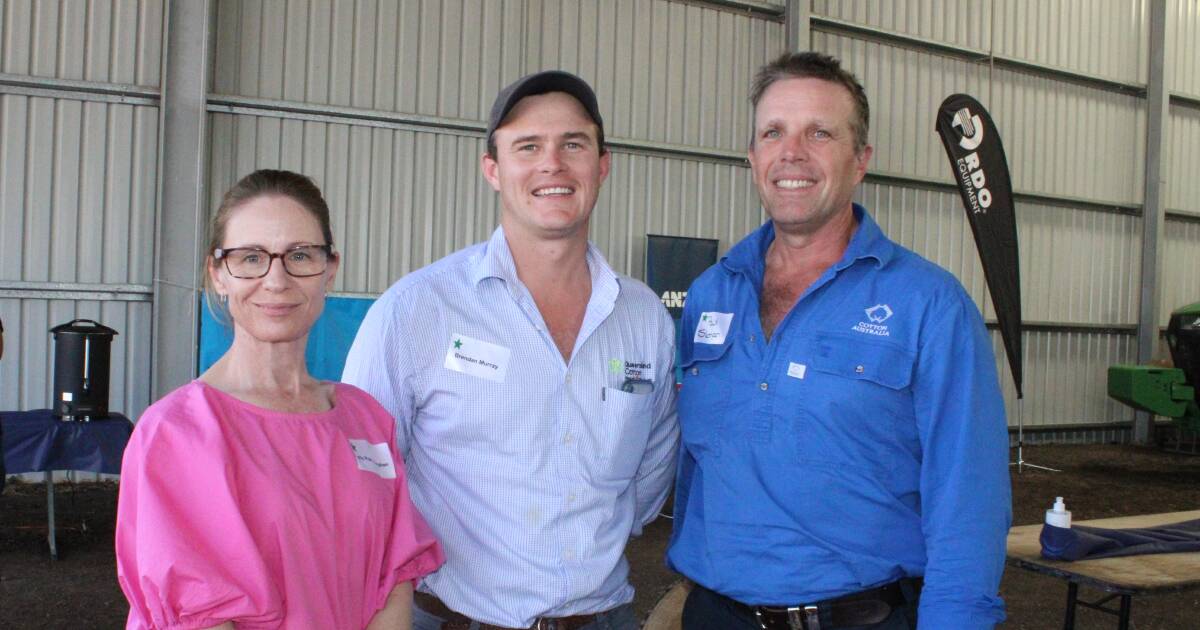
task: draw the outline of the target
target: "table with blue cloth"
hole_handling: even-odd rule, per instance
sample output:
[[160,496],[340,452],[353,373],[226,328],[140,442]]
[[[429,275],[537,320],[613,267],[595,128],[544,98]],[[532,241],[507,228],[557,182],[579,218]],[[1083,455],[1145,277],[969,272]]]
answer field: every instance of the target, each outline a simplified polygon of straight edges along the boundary
[[48,540],[51,556],[57,560],[55,525],[53,471],[72,470],[112,474],[119,474],[123,452],[132,432],[133,424],[126,417],[114,413],[105,418],[86,421],[64,421],[52,415],[51,409],[19,412],[0,411],[0,445],[6,475],[41,471],[44,475],[47,492]]
[[[1074,629],[1076,606],[1082,606],[1117,616],[1117,627],[1122,630],[1130,628],[1132,596],[1200,589],[1200,551],[1120,556],[1071,562],[1043,558],[1040,537],[1042,524],[1012,527],[1006,543],[1009,565],[1065,580],[1068,584],[1067,601],[1063,629]],[[1165,513],[1080,521],[1073,524],[1111,529],[1148,528],[1200,519],[1200,509],[1186,512]],[[1079,585],[1084,585],[1108,594],[1098,601],[1088,602],[1079,598]],[[1119,608],[1114,610],[1107,604],[1114,599],[1119,599]]]

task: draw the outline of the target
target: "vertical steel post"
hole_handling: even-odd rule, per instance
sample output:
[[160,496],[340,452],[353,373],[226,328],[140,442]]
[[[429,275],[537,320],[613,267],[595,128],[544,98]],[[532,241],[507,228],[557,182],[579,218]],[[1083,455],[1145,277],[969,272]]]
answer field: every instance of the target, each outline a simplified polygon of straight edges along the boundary
[[159,174],[160,181],[156,219],[155,263],[154,267],[151,396],[156,399],[193,378],[197,369],[198,293],[206,213],[204,199],[207,134],[206,92],[208,87],[210,38],[209,33],[211,0],[169,0],[166,9],[166,35],[161,86]]
[[811,42],[810,19],[811,13],[810,0],[788,0],[785,13],[786,29],[786,44],[789,52],[806,51],[811,49]]
[[[1163,144],[1165,125],[1169,115],[1169,98],[1165,85],[1165,67],[1166,63],[1165,38],[1166,7],[1165,0],[1152,0],[1148,3],[1149,17],[1146,152],[1145,168],[1139,308],[1137,330],[1137,360],[1140,365],[1153,359],[1159,337],[1158,302],[1161,293],[1159,283],[1161,265],[1159,245],[1162,238],[1165,209],[1165,173],[1163,167]],[[1153,415],[1140,411],[1135,414],[1133,441],[1144,445],[1153,441]]]

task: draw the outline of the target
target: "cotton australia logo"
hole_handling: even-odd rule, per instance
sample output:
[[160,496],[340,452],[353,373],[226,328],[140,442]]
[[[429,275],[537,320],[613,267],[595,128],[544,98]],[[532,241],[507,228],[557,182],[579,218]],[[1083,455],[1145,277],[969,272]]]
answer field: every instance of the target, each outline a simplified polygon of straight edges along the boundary
[[888,326],[882,324],[893,315],[892,309],[886,304],[877,304],[864,310],[868,321],[861,321],[851,329],[861,333],[886,337],[891,335]]
[[962,189],[965,190],[973,213],[986,213],[992,202],[992,196],[986,185],[986,176],[980,165],[977,149],[984,139],[984,128],[980,117],[971,113],[969,108],[962,108],[953,115],[951,126],[957,128],[962,135],[959,141],[959,146],[972,153],[956,160],[957,169]]

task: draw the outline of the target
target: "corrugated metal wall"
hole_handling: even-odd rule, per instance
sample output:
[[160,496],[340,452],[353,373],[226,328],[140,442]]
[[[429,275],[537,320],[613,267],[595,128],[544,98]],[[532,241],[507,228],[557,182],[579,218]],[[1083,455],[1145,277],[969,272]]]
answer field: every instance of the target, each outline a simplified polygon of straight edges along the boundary
[[[764,219],[743,158],[751,114],[746,95],[755,68],[785,49],[784,0],[744,3],[685,0],[214,0],[206,175],[210,208],[237,177],[257,167],[279,166],[313,174],[328,196],[344,261],[337,292],[374,294],[404,274],[490,234],[498,216],[497,198],[477,172],[484,116],[499,88],[524,73],[550,67],[575,71],[595,85],[614,150],[613,168],[594,215],[591,234],[618,270],[641,277],[646,232],[718,238],[724,250]],[[1146,115],[1148,1],[901,0],[890,2],[811,0],[811,47],[837,55],[863,80],[874,108],[871,141],[877,147],[869,179],[858,194],[891,236],[956,273],[989,319],[993,314],[973,243],[932,121],[939,101],[956,90],[974,94],[989,106],[1004,137],[1017,191],[1025,320],[1038,324],[1026,332],[1026,425],[1127,421],[1132,415],[1103,395],[1104,368],[1135,358]],[[0,364],[0,409],[47,406],[50,386],[49,327],[77,316],[97,318],[121,331],[114,349],[113,407],[137,415],[149,402],[151,306],[160,130],[158,109],[165,8],[163,0],[92,2],[0,1],[0,315],[9,327],[7,357]],[[1161,312],[1200,299],[1200,178],[1194,177],[1200,133],[1200,7],[1192,0],[1168,0],[1168,86],[1173,94],[1165,157],[1169,213],[1162,243]]]
[[760,223],[762,215],[742,159],[751,113],[744,93],[756,68],[784,49],[782,21],[767,16],[690,3],[650,0],[527,2],[522,1],[404,0],[397,2],[218,2],[215,21],[217,41],[213,93],[228,104],[211,114],[210,198],[214,201],[240,175],[256,167],[283,166],[311,173],[328,194],[344,259],[338,292],[379,293],[402,275],[487,236],[497,223],[497,196],[479,174],[483,120],[498,89],[525,73],[559,67],[581,75],[595,86],[614,155],[613,168],[596,208],[591,234],[617,270],[640,277],[644,269],[644,234],[651,232],[718,238],[727,246]]
[[[1149,9],[1145,0],[1067,0],[1045,3],[999,0],[978,3],[920,0],[879,3],[813,0],[812,48],[837,56],[861,78],[872,103],[873,166],[858,199],[874,210],[888,234],[956,274],[990,320],[995,316],[944,152],[932,123],[940,101],[953,92],[970,92],[987,105],[1002,133],[1016,191],[1024,318],[1030,325],[1025,334],[1025,426],[1082,424],[1130,420],[1133,412],[1106,399],[1104,370],[1112,363],[1135,361],[1141,239],[1140,209],[1144,186],[1146,99],[1137,92],[1147,79]],[[1200,225],[1172,214],[1163,231],[1162,323],[1170,309],[1200,298],[1200,279],[1194,271],[1200,252]],[[1200,109],[1173,106],[1169,173],[1171,208],[1182,209],[1197,198],[1194,147],[1200,140]],[[1172,0],[1175,43],[1171,56],[1177,84],[1195,77],[1180,68],[1195,65],[1196,4]],[[1001,358],[1011,422],[1016,422],[1014,389]],[[994,334],[997,356],[1003,356],[998,334]]]
[[1200,302],[1200,250],[1200,129],[1200,4],[1194,0],[1167,0],[1168,11],[1166,53],[1168,68],[1166,86],[1175,95],[1184,98],[1175,100],[1170,108],[1165,140],[1166,204],[1173,212],[1164,224],[1163,261],[1161,276],[1160,311],[1164,313],[1185,305]]
[[149,403],[150,322],[158,148],[158,111],[155,91],[159,81],[164,4],[154,1],[120,0],[105,3],[0,1],[0,199],[0,316],[5,322],[5,357],[0,362],[0,409],[33,409],[51,406],[53,344],[47,329],[75,318],[95,319],[119,331],[112,348],[110,407],[136,417]]

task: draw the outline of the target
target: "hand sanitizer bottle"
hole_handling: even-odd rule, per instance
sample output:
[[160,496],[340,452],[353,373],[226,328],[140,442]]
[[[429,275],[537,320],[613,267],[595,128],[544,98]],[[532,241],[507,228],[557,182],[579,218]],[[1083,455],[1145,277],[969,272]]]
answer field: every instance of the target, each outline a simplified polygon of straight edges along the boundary
[[1070,528],[1071,524],[1071,512],[1066,510],[1063,497],[1056,497],[1053,508],[1046,511],[1045,524],[1063,528]]

